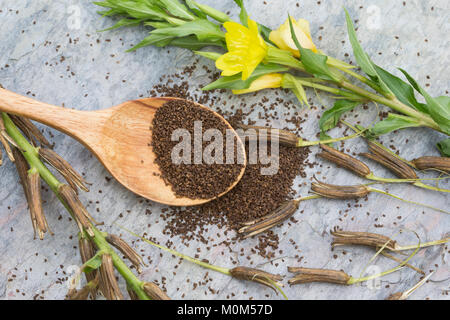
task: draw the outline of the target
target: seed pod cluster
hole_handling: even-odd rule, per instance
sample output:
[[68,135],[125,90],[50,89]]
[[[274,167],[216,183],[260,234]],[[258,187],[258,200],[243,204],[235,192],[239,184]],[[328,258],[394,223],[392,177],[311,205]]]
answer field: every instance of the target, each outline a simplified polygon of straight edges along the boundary
[[144,284],[143,288],[146,294],[153,300],[171,300],[163,290],[158,286],[154,283],[150,283],[148,282]]
[[[82,262],[84,264],[96,255],[96,249],[91,241],[86,237],[82,234],[80,232],[79,239],[79,249]],[[90,273],[85,273],[85,276],[88,282],[94,282],[98,280],[98,271],[93,269]],[[92,290],[92,296],[95,300],[96,294],[96,290]]]
[[29,119],[22,117],[14,115],[8,115],[17,127],[18,127],[31,143],[35,148],[39,144],[46,147],[51,148],[53,147],[49,142],[41,132]]
[[276,290],[274,284],[278,286],[282,286],[280,282],[283,278],[279,275],[275,275],[267,272],[252,268],[238,266],[230,270],[230,274],[237,279],[251,281],[259,283],[269,287]]
[[284,203],[279,207],[272,213],[262,218],[244,223],[244,227],[240,228],[237,233],[244,235],[244,238],[248,238],[254,236],[282,223],[284,221],[293,215],[297,211],[300,202],[296,200],[291,200]]
[[448,157],[440,157],[424,156],[426,157],[421,157],[414,160],[411,162],[420,170],[435,169],[449,173],[450,173],[450,158]]
[[385,248],[393,251],[397,248],[397,243],[393,240],[388,237],[381,235],[373,233],[363,232],[359,232],[341,231],[335,230],[330,233],[334,236],[332,244],[333,247],[337,246],[348,245],[361,245],[373,247],[377,248],[381,247],[386,246]]
[[341,167],[345,168],[353,172],[362,177],[367,177],[371,172],[368,166],[361,161],[349,155],[335,149],[326,145],[321,144],[322,152],[317,155],[322,158],[330,161],[336,164]]
[[397,176],[402,179],[418,179],[418,177],[414,170],[406,163],[393,155],[375,143],[371,141],[368,142],[369,149],[372,153],[362,153],[362,155],[382,165],[391,171]]
[[311,188],[313,192],[327,198],[338,199],[356,199],[366,197],[370,193],[370,189],[366,185],[345,186],[341,186],[328,184],[318,181],[311,184]]
[[289,280],[289,284],[293,285],[298,284],[310,283],[315,282],[321,282],[338,284],[343,285],[348,285],[351,277],[344,272],[335,270],[323,269],[302,268],[296,267],[288,267],[288,271],[297,274]]
[[122,239],[116,235],[108,234],[106,238],[107,242],[113,246],[121,252],[127,259],[131,261],[135,268],[137,269],[138,273],[142,273],[141,265],[144,265],[143,260],[141,256]]
[[291,147],[297,147],[299,139],[294,133],[284,130],[258,126],[251,126],[240,124],[236,127],[245,131],[241,138],[244,142],[246,138],[249,141],[258,141],[263,138],[267,139],[268,142],[274,141],[278,141],[280,145]]

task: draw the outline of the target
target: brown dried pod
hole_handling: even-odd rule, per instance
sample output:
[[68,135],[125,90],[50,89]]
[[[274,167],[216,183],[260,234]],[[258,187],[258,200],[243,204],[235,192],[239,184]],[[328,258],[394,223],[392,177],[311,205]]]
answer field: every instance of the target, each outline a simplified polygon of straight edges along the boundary
[[153,300],[171,300],[163,290],[158,286],[154,283],[146,282],[143,286],[143,288],[146,294]]
[[[82,262],[84,264],[96,255],[96,249],[91,241],[87,238],[84,235],[80,234],[79,239],[79,249]],[[93,269],[90,273],[85,273],[85,276],[88,282],[92,282],[95,281],[98,276],[98,271]],[[92,295],[95,299],[96,293],[96,289]]]
[[84,191],[88,192],[89,190],[87,186],[87,183],[83,177],[79,174],[76,171],[68,162],[51,149],[43,148],[42,147],[38,149],[39,155],[42,159],[56,169],[64,178],[67,182],[74,190],[74,191],[78,192],[78,187]]
[[375,143],[371,141],[368,142],[369,150],[373,153],[362,153],[362,155],[382,165],[387,168],[400,178],[403,179],[418,179],[418,177],[414,170],[406,163],[385,150]]
[[369,246],[377,248],[382,247],[386,245],[385,248],[393,251],[398,247],[397,242],[385,236],[373,233],[363,232],[359,232],[341,231],[336,230],[331,232],[334,238],[332,244],[333,247],[337,246],[346,245],[360,245]]
[[[10,142],[13,146],[17,147],[17,146],[14,141],[10,138],[5,129],[4,123],[2,118],[0,115],[0,142],[3,146],[5,150],[7,155],[11,162],[14,162],[15,160],[12,149],[10,145]],[[0,165],[2,165],[2,153],[0,148]]]
[[129,260],[130,260],[139,273],[143,272],[142,271],[141,265],[144,265],[143,258],[132,248],[122,239],[116,235],[108,234],[106,238],[107,242],[113,246],[117,249]]
[[291,147],[297,147],[299,139],[294,133],[284,130],[258,126],[251,126],[240,124],[236,127],[247,131],[241,137],[243,140],[248,139],[248,141],[252,141],[256,140],[257,141],[262,138],[266,138],[268,142],[273,140],[278,141],[280,145]]
[[384,300],[404,300],[403,295],[403,293],[402,292],[398,292],[396,293],[395,293],[391,295],[387,298]]
[[324,150],[317,155],[325,159],[330,161],[353,172],[362,177],[366,177],[371,174],[369,167],[361,161],[345,153],[339,151],[333,148],[323,144],[319,146]]
[[107,300],[125,300],[119,288],[117,280],[115,276],[113,263],[111,255],[107,254],[102,254],[102,263],[100,267],[100,279],[99,286],[101,291]]
[[315,193],[327,198],[338,199],[351,199],[362,198],[366,196],[370,193],[370,189],[364,185],[346,186],[342,186],[327,184],[319,181],[311,184],[312,191]]
[[323,269],[302,268],[292,267],[288,267],[288,271],[292,273],[296,273],[296,275],[288,281],[291,285],[307,283],[318,282],[332,283],[337,284],[344,285],[348,285],[351,277],[344,272],[335,270]]
[[285,202],[272,213],[262,218],[244,223],[244,227],[240,228],[237,232],[244,235],[244,238],[248,238],[254,236],[282,223],[284,221],[292,216],[297,210],[299,206],[300,201],[294,200]]
[[22,117],[14,115],[9,115],[11,119],[14,123],[22,132],[28,139],[32,144],[33,146],[37,146],[37,143],[41,143],[39,144],[49,147],[47,148],[52,148],[52,146],[49,142],[41,132],[29,119]]
[[95,296],[97,291],[98,284],[99,282],[97,277],[94,281],[90,282],[84,286],[84,287],[79,290],[74,289],[70,289],[67,295],[67,300],[88,300],[90,296],[94,298],[95,300]]
[[132,300],[140,300],[137,294],[128,286],[127,287],[127,291],[129,295],[131,301]]
[[58,188],[58,193],[71,210],[78,225],[80,229],[80,232],[83,232],[83,227],[87,233],[92,237],[95,236],[92,229],[92,225],[91,221],[96,224],[98,224],[90,215],[79,199],[77,195],[73,189],[69,185],[63,184]]
[[49,229],[47,221],[42,207],[41,190],[41,184],[39,172],[36,170],[32,169],[28,171],[27,178],[27,185],[29,189],[29,205],[32,219],[34,220],[33,224],[38,235],[41,240],[43,240],[45,234]]
[[233,277],[237,279],[251,281],[259,283],[269,287],[276,291],[275,283],[278,286],[283,286],[280,282],[283,278],[282,276],[273,274],[257,269],[239,266],[232,269],[230,269],[230,273]]
[[412,162],[419,170],[436,169],[449,173],[450,173],[450,157],[442,157],[424,156],[426,157],[421,157],[414,160]]

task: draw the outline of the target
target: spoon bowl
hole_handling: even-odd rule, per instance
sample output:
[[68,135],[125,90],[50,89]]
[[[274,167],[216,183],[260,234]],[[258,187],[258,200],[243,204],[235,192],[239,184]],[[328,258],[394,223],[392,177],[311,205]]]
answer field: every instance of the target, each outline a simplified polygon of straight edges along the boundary
[[[155,162],[156,156],[153,151],[151,125],[156,112],[159,107],[172,100],[184,100],[179,98],[166,97],[162,98],[150,98],[128,101],[116,106],[107,109],[96,111],[79,111],[51,105],[22,96],[4,89],[0,89],[0,111],[22,116],[42,123],[65,133],[79,141],[94,154],[116,180],[131,191],[143,197],[159,203],[175,206],[191,206],[203,204],[223,195],[237,185],[245,172],[246,160],[239,175],[224,193],[210,199],[193,199],[177,196],[161,177],[159,166]],[[245,153],[245,147],[237,133],[233,130],[238,142],[238,147]],[[213,112],[215,116],[220,117],[227,126],[232,129],[231,125],[217,113]],[[197,106],[211,110],[203,105],[197,104]]]

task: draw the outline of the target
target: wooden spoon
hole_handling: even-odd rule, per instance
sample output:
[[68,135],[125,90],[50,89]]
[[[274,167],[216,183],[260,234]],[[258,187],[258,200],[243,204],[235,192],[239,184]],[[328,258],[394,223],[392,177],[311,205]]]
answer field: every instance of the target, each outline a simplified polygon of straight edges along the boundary
[[[99,160],[111,174],[114,178],[131,191],[145,198],[161,203],[176,206],[188,206],[197,205],[208,202],[214,199],[198,199],[180,198],[175,195],[171,187],[167,185],[160,176],[159,166],[154,163],[156,157],[150,145],[152,140],[151,125],[157,109],[170,100],[184,100],[177,98],[151,98],[129,101],[108,109],[96,111],[79,111],[42,103],[0,88],[0,111],[22,116],[42,123],[65,133],[76,139],[89,149]],[[229,191],[237,184],[244,174],[246,162],[237,178],[222,195]],[[234,130],[239,146],[245,155],[245,147]],[[218,114],[214,112],[215,116],[219,117],[232,129],[229,123]],[[197,104],[197,106],[210,110],[204,106]]]

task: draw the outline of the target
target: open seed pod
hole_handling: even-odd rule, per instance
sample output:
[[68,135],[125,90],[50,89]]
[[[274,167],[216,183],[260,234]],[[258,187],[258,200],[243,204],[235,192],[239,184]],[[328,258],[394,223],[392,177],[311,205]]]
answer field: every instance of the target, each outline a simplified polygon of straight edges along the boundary
[[331,232],[334,238],[333,237],[332,247],[340,246],[345,245],[361,245],[373,247],[377,248],[381,247],[386,246],[385,248],[393,251],[397,248],[397,242],[385,236],[373,233],[362,232],[338,231],[336,230]]
[[251,281],[259,283],[269,287],[276,291],[274,284],[278,286],[283,286],[280,282],[283,278],[279,275],[275,275],[267,272],[252,268],[238,266],[230,270],[230,274],[237,279]]
[[150,282],[146,282],[143,287],[144,290],[147,295],[153,300],[171,300],[163,290],[158,286],[154,283]]

